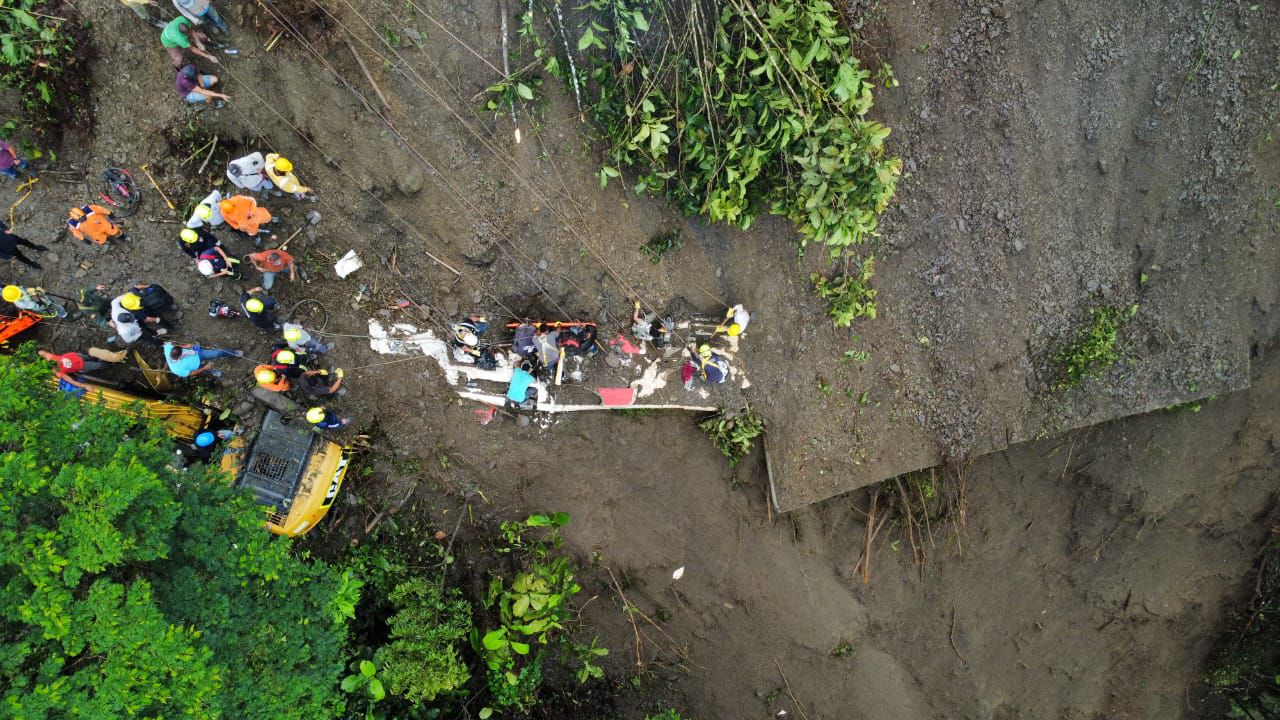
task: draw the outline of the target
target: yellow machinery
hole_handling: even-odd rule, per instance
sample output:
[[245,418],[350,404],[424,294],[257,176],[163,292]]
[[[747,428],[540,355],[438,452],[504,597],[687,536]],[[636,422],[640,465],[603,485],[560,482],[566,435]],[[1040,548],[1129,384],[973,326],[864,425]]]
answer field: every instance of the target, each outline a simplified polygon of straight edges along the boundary
[[[332,505],[342,484],[349,461],[348,449],[318,435],[303,421],[292,422],[272,408],[267,413],[255,437],[237,435],[229,440],[220,461],[220,467],[236,480],[237,486],[252,491],[266,513],[265,524],[272,533],[293,537],[300,536],[318,524]],[[189,443],[208,426],[213,412],[162,400],[149,400],[128,393],[64,377],[54,379],[85,390],[82,399],[97,402],[109,408],[160,420],[174,438]]]

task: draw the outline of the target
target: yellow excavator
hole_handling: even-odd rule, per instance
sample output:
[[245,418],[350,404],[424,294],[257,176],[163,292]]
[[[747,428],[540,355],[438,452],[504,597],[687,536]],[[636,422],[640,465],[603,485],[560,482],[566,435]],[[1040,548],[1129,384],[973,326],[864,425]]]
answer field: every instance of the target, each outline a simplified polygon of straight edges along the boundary
[[[319,435],[300,419],[291,421],[289,416],[271,406],[256,432],[236,434],[226,444],[219,465],[240,487],[252,491],[266,514],[265,525],[272,533],[293,537],[300,536],[317,525],[328,512],[338,494],[350,460],[348,449]],[[159,420],[176,440],[190,444],[197,434],[208,429],[214,418],[213,410],[196,408],[162,399],[151,399],[81,379],[62,376],[55,379],[65,391],[79,394],[82,401],[99,403],[109,408]]]

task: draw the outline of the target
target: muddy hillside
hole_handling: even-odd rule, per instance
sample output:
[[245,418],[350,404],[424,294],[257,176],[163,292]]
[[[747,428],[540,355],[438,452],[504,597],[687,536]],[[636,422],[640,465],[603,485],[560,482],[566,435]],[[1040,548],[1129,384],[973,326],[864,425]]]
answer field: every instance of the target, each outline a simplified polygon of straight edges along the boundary
[[[322,321],[349,391],[334,404],[370,444],[368,470],[348,478],[332,517],[302,541],[316,551],[360,541],[375,518],[446,532],[470,589],[483,595],[486,531],[532,512],[567,511],[566,544],[581,568],[580,617],[611,651],[603,660],[613,694],[545,717],[640,717],[670,706],[693,718],[990,719],[1188,718],[1221,716],[1203,676],[1219,633],[1245,596],[1280,478],[1280,319],[1280,6],[1275,2],[1033,2],[962,0],[838,3],[876,61],[891,63],[898,87],[877,88],[872,116],[892,129],[888,151],[903,158],[903,176],[874,241],[878,317],[834,328],[809,276],[830,269],[822,250],[797,257],[794,225],[766,216],[746,231],[685,217],[659,198],[635,196],[626,177],[601,187],[601,133],[577,111],[572,90],[549,76],[517,118],[485,109],[486,89],[503,77],[503,36],[517,43],[513,2],[220,0],[235,53],[204,65],[231,99],[222,107],[189,108],[174,95],[174,72],[154,30],[115,0],[77,1],[93,49],[87,98],[93,130],[69,132],[28,197],[5,185],[15,231],[47,246],[40,271],[6,262],[3,278],[71,297],[80,286],[162,282],[182,309],[180,339],[245,350],[206,398],[249,412],[254,359],[269,356],[274,338],[204,312],[213,299],[235,304],[256,277],[204,279],[174,244],[194,204],[225,181],[226,162],[257,149],[285,154],[319,199],[264,198],[305,275],[276,283],[275,298]],[[597,322],[607,337],[628,332],[634,298],[663,313],[718,316],[739,302],[753,313],[736,358],[749,381],[742,397],[767,423],[767,441],[732,468],[689,412],[587,412],[523,419],[460,399],[432,358],[382,354],[370,346],[370,320],[447,334],[449,320],[480,312],[500,323],[523,318]],[[106,165],[131,168],[144,195],[125,242],[87,247],[65,233],[67,208],[97,198]],[[1122,312],[1115,363],[1062,391],[1054,355],[1104,306]],[[106,347],[108,333],[76,320],[40,328],[40,343]],[[653,263],[640,246],[673,230],[684,243]],[[332,265],[353,249],[364,267],[340,280]],[[233,257],[256,250],[244,235],[228,235]]]

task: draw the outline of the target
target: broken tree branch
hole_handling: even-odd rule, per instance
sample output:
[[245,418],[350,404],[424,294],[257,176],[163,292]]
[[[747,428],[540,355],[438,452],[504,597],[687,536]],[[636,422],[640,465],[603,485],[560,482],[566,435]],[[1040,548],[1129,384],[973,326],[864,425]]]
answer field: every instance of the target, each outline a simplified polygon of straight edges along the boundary
[[352,44],[349,39],[344,38],[344,43],[355,59],[362,72],[372,87],[387,113],[390,114],[391,108],[389,102],[378,84],[377,84],[363,59]]

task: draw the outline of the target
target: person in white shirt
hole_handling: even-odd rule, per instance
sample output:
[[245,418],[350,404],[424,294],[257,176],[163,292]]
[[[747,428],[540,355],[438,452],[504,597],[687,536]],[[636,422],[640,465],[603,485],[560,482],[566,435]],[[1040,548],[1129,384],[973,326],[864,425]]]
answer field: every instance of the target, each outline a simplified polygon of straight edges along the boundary
[[207,20],[220,34],[226,35],[230,32],[228,26],[208,0],[172,0],[174,7],[183,15],[199,26]]
[[211,228],[222,225],[224,221],[219,206],[222,196],[221,192],[215,189],[199,203],[186,223],[186,228],[197,229],[208,223]]
[[727,311],[724,321],[716,329],[716,333],[724,332],[733,337],[739,336],[746,331],[751,318],[750,313],[746,310],[742,304],[736,304]]
[[234,186],[255,193],[271,191],[273,187],[265,172],[265,163],[262,153],[255,152],[232,161],[228,165],[226,176]]

